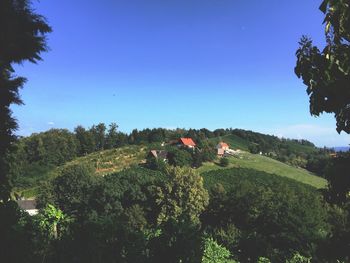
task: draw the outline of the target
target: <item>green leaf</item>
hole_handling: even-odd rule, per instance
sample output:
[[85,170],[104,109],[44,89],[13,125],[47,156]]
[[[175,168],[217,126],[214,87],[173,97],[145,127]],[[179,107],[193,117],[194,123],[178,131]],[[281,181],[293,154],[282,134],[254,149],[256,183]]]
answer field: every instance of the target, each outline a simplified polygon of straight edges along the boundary
[[329,2],[329,0],[324,0],[320,6],[319,9],[324,13],[326,13],[328,4]]

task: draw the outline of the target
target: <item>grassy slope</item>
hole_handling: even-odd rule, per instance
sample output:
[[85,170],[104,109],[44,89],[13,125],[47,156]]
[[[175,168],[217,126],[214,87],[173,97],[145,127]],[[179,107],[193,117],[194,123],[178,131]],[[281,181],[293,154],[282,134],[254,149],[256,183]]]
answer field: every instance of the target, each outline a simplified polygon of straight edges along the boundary
[[137,146],[125,146],[125,147],[114,149],[102,151],[90,154],[86,156],[77,158],[74,160],[64,165],[67,165],[77,163],[83,163],[92,164],[96,169],[97,175],[105,175],[111,173],[120,171],[131,166],[131,165],[138,164],[144,159],[147,151],[147,147]]
[[[230,165],[226,168],[232,168],[237,167],[254,169],[259,171],[263,171],[271,174],[275,174],[281,176],[287,177],[306,184],[311,185],[317,188],[324,188],[328,182],[324,179],[319,177],[303,169],[290,166],[273,159],[263,156],[250,154],[250,153],[245,152],[241,154],[240,153],[240,157],[229,157]],[[225,169],[214,163],[205,163],[202,167],[198,168],[198,172],[202,173],[210,170]]]
[[249,142],[235,135],[226,135],[226,136],[211,138],[209,140],[215,143],[215,144],[221,141],[223,141],[229,144],[231,149],[239,149],[247,151],[250,144]]
[[[93,165],[96,169],[96,174],[102,176],[111,173],[120,171],[131,166],[131,165],[138,164],[144,159],[147,151],[147,147],[137,146],[125,146],[125,147],[92,153],[83,157],[79,157],[61,166],[53,168],[51,171],[47,171],[42,181],[46,181],[58,175],[59,171],[66,166],[71,164],[80,163],[84,163]],[[35,196],[37,194],[39,186],[27,189],[14,189],[14,192],[22,193],[26,198]]]

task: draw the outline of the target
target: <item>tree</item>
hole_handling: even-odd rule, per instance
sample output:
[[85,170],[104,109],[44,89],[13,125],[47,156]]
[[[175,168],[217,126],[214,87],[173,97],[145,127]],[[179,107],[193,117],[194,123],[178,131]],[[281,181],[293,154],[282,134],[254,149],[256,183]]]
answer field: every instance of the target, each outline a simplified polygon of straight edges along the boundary
[[162,234],[152,242],[151,247],[152,254],[154,257],[152,262],[167,262],[171,263],[180,262],[199,262],[201,255],[200,247],[201,241],[201,233],[199,216],[205,209],[209,201],[208,194],[203,185],[203,178],[193,170],[189,168],[170,167],[166,173],[168,181],[164,181],[163,185],[157,187],[157,193],[156,202],[160,210],[157,221]]
[[118,132],[117,131],[119,126],[116,123],[112,123],[109,125],[109,129],[106,138],[106,148],[108,149],[115,148],[117,145],[118,136]]
[[38,202],[39,206],[44,207],[50,204],[54,205],[69,215],[75,217],[80,217],[84,216],[85,209],[89,209],[88,205],[89,199],[96,183],[97,183],[97,179],[94,175],[94,171],[93,167],[82,164],[72,164],[63,168],[58,177],[54,178],[52,182],[48,185],[49,189],[43,189],[38,198]]
[[349,199],[350,179],[349,173],[350,167],[350,153],[339,153],[337,157],[330,160],[325,172],[326,179],[328,180],[328,187],[329,189],[328,194],[328,198],[330,202],[342,205],[346,203]]
[[0,3],[0,30],[1,34],[0,49],[0,200],[7,201],[10,196],[10,184],[8,176],[8,166],[5,161],[5,157],[15,139],[14,131],[17,129],[17,123],[13,116],[10,108],[11,104],[22,104],[19,94],[19,89],[23,87],[27,79],[14,75],[13,64],[20,64],[26,61],[37,63],[41,58],[41,53],[47,51],[46,36],[51,30],[44,17],[34,12],[30,5],[32,3],[27,0],[2,0]]
[[220,165],[224,167],[227,167],[229,164],[229,159],[226,157],[224,157],[220,159]]
[[180,167],[192,165],[192,157],[190,153],[188,151],[179,149],[175,147],[172,147],[167,149],[169,153],[168,156],[169,164]]
[[95,150],[97,151],[102,150],[104,149],[106,141],[106,136],[105,131],[106,133],[106,127],[104,123],[99,123],[97,126],[93,125],[90,131],[93,135],[96,146]]
[[75,135],[79,143],[78,144],[78,154],[81,155],[85,155],[91,153],[95,150],[95,146],[94,137],[92,133],[91,132],[86,130],[85,128],[80,125],[74,129],[75,133]]
[[169,181],[163,188],[159,189],[158,201],[161,207],[161,212],[158,219],[159,223],[170,220],[181,221],[186,221],[195,223],[199,223],[199,215],[203,212],[209,201],[208,194],[203,185],[203,178],[193,170],[189,168],[170,167],[167,172],[167,174]]
[[300,78],[302,78],[304,83],[307,87],[307,92],[310,98],[310,114],[317,116],[324,112],[329,113],[334,113],[336,120],[338,134],[342,131],[350,134],[350,91],[349,87],[350,79],[350,4],[348,0],[323,0],[320,9],[325,15],[324,23],[325,25],[325,35],[327,44],[321,52],[312,42],[310,38],[303,36],[300,42],[300,46],[296,53],[297,59],[295,70],[296,75]]

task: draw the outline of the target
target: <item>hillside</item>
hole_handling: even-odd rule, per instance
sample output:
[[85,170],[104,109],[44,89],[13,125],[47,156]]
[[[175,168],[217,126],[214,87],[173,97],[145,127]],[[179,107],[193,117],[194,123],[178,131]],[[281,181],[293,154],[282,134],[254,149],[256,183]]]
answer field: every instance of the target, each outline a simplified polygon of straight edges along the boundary
[[229,144],[232,149],[240,149],[246,151],[248,151],[250,143],[250,142],[236,135],[233,134],[222,136],[211,138],[208,140],[216,144],[222,141],[223,141]]
[[234,168],[247,168],[289,178],[318,188],[324,188],[327,184],[326,180],[311,173],[304,169],[294,167],[270,158],[265,156],[255,154],[251,154],[247,152],[243,152],[237,157],[230,157],[229,159],[230,163],[228,167],[223,168],[216,163],[205,163],[202,167],[198,168],[198,172],[202,173],[213,170],[221,169]]
[[[230,163],[229,168],[248,168],[293,179],[300,182],[311,185],[317,188],[322,188],[326,186],[326,180],[317,176],[316,176],[304,169],[294,167],[268,157],[256,154],[251,154],[244,151],[237,157],[229,157]],[[110,173],[117,172],[132,165],[137,165],[144,159],[148,148],[144,146],[124,146],[126,147],[102,151],[90,154],[86,156],[77,158],[65,165],[80,163],[92,164],[96,169],[96,173],[103,176]],[[235,147],[242,149],[247,144],[244,140],[234,135],[225,136],[225,140]],[[204,163],[204,165],[197,170],[201,173],[211,170],[224,169],[216,163]],[[299,145],[300,148],[307,148],[308,146]],[[220,138],[214,138],[219,142]]]
[[[119,148],[101,151],[92,153],[82,157],[79,157],[60,166],[54,167],[49,170],[45,169],[42,174],[36,176],[39,182],[43,182],[48,180],[56,176],[63,167],[73,164],[82,163],[93,165],[96,169],[96,174],[101,176],[112,173],[120,171],[133,165],[139,164],[144,158],[147,151],[147,147],[138,146],[132,145],[134,146],[127,146]],[[22,193],[26,197],[31,197],[36,195],[38,190],[39,186],[29,187],[30,188],[15,187],[14,192],[18,193]]]
[[268,135],[250,131],[240,130],[233,130],[231,134],[210,138],[209,141],[216,143],[223,141],[229,144],[231,148],[236,149],[240,149],[246,151],[248,151],[250,147],[254,145],[259,147],[260,150],[264,152],[275,151],[279,152],[282,149],[287,149],[290,153],[299,154],[309,154],[318,151],[318,148],[311,143],[306,141],[302,141],[286,139],[281,139],[275,136]]
[[[19,143],[18,152],[14,154],[13,160],[20,160],[15,164],[19,167],[13,191],[26,194],[24,196],[33,196],[39,184],[57,175],[60,169],[66,165],[77,163],[85,163],[92,164],[96,169],[97,174],[102,176],[110,173],[117,172],[132,165],[137,165],[144,159],[148,149],[158,149],[162,141],[168,141],[167,136],[178,131],[170,131],[157,129],[134,132],[131,137],[133,142],[138,138],[150,137],[148,142],[143,139],[138,144],[125,144],[121,147],[98,151],[87,154],[84,150],[89,144],[81,148],[83,142],[77,142],[78,135],[71,133],[67,130],[52,130],[21,139]],[[312,143],[304,141],[281,139],[277,137],[238,129],[233,130],[229,129],[211,132],[207,130],[191,130],[186,134],[180,135],[193,138],[199,145],[206,140],[210,142],[211,147],[221,141],[228,143],[231,149],[240,149],[245,152],[238,158],[231,158],[229,167],[244,167],[288,177],[319,188],[323,187],[327,184],[322,178],[316,177],[311,173],[297,167],[308,167],[308,162],[313,160],[319,153],[320,149],[316,148]],[[204,171],[223,168],[213,163],[206,163],[198,171]],[[259,153],[260,152],[267,153],[271,158],[265,156],[255,155],[247,152]],[[207,139],[201,139],[205,133]],[[160,136],[163,132],[168,135]],[[38,148],[38,144],[44,147]],[[95,148],[100,144],[96,143]]]
[[97,175],[104,175],[120,171],[133,165],[139,164],[145,157],[147,151],[147,147],[133,145],[114,149],[101,151],[97,152],[81,157],[75,159],[65,164],[68,165],[78,163],[84,163],[92,165],[96,168]]

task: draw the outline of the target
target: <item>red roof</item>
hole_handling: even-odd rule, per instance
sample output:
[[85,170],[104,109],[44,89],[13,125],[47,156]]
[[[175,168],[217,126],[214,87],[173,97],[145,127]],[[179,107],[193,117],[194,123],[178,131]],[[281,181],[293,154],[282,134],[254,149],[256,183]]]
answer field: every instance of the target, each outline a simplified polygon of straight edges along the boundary
[[180,142],[184,145],[189,146],[194,146],[192,147],[196,146],[196,145],[192,139],[190,138],[180,138]]
[[221,142],[219,144],[222,148],[225,147],[229,147],[229,145],[227,143]]

